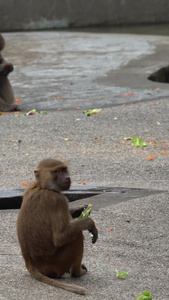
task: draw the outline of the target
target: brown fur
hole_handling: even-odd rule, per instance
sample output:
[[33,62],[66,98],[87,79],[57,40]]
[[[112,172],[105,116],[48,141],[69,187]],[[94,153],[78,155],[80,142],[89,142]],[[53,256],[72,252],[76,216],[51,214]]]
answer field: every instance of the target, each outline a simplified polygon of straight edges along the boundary
[[70,213],[67,200],[60,190],[65,190],[70,188],[70,178],[67,171],[67,166],[63,163],[57,160],[52,159],[48,159],[41,162],[38,166],[35,172],[36,181],[33,181],[25,191],[21,208],[18,216],[17,225],[18,238],[27,269],[32,277],[44,283],[76,293],[81,294],[85,294],[85,289],[76,285],[64,283],[51,278],[61,278],[64,273],[70,272],[71,276],[82,276],[87,270],[81,263],[83,255],[83,230],[89,230],[93,235],[93,244],[97,239],[98,233],[92,218],[88,218],[80,220],[73,220]]
[[2,35],[0,33],[0,51],[4,49],[3,48],[5,47],[5,41]]
[[[14,111],[18,110],[18,108],[14,102],[14,96],[12,88],[8,78],[7,77],[9,73],[13,71],[13,65],[9,63],[8,64],[2,56],[0,52],[0,111],[4,112],[9,111]],[[5,43],[4,39],[0,33],[0,51],[1,51],[2,50],[4,49]]]

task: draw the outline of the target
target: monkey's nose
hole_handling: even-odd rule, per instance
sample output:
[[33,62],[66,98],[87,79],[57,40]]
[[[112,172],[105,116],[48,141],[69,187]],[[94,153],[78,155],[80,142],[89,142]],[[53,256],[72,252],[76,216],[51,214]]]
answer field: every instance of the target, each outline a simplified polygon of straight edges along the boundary
[[65,180],[65,188],[67,191],[70,187],[71,183],[71,180],[68,176]]

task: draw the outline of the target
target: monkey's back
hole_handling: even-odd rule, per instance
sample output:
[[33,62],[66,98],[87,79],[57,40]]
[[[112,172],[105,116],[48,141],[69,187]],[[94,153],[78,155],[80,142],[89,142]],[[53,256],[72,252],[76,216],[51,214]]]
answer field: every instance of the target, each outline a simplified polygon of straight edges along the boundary
[[2,98],[9,104],[13,103],[14,99],[14,95],[11,84],[10,85],[9,79],[5,76],[1,76],[0,74],[0,97]]
[[[18,216],[17,225],[17,229],[18,237],[23,256],[25,260],[31,259],[35,256],[46,256],[55,254],[56,249],[53,243],[53,223],[58,224],[57,228],[58,232],[64,230],[64,227],[69,221],[70,216],[69,216],[67,200],[63,195],[56,192],[40,188],[40,187],[36,182],[32,182],[25,192],[23,197],[23,201]],[[64,212],[64,220],[59,216],[63,216],[63,210]]]

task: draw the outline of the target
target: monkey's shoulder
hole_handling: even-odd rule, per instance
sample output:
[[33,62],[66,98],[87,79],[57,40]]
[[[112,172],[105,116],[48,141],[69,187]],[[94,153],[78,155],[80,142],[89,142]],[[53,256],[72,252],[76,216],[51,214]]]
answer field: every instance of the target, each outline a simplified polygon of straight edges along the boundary
[[25,191],[23,195],[23,205],[29,205],[31,202],[33,206],[45,205],[50,209],[51,208],[58,208],[62,210],[68,209],[68,201],[66,197],[61,193],[51,190],[47,189],[43,189],[36,181],[32,181],[29,185]]
[[38,185],[37,182],[33,181],[28,185],[28,186],[24,192],[23,195],[23,199],[28,198],[29,198],[39,191],[40,190]]

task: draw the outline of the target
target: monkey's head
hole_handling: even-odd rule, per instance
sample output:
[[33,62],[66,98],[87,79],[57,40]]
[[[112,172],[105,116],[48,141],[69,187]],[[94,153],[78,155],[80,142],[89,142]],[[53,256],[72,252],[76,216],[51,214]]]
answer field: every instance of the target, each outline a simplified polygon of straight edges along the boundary
[[45,159],[40,162],[34,172],[37,183],[44,189],[46,189],[53,190],[59,192],[67,190],[70,188],[71,182],[67,166],[66,164],[58,160],[54,159]]
[[5,44],[5,41],[2,35],[0,33],[0,51],[4,48]]

